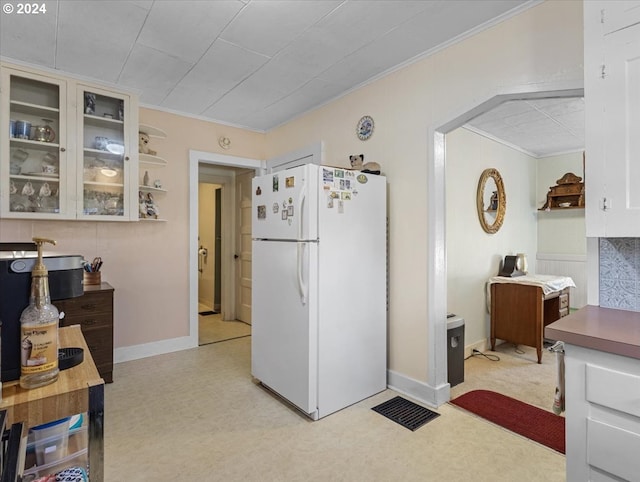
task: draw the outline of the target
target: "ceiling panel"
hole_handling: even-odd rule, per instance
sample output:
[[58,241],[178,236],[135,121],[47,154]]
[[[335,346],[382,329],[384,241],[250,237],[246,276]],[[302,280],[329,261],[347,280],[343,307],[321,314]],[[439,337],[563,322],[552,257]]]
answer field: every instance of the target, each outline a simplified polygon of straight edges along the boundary
[[179,82],[162,103],[162,106],[186,112],[201,114],[209,108],[212,104],[254,72],[269,59],[263,56],[218,39],[197,64]]
[[[159,50],[186,61],[195,63],[207,50],[225,27],[242,8],[244,4],[239,1],[221,1],[209,2],[187,0],[179,2],[163,1],[154,3],[137,41],[142,45]],[[181,35],[168,35],[169,32],[179,32]]]
[[343,90],[343,86],[331,84],[322,80],[314,79],[286,97],[266,107],[260,112],[256,114],[252,114],[251,118],[242,118],[240,123],[250,122],[259,126],[265,129],[271,125],[278,125],[283,123],[290,119],[299,112],[304,112],[322,103],[323,99],[332,98],[340,94]]
[[250,2],[224,31],[222,35],[223,39],[236,44],[244,48],[270,56],[274,55],[280,50],[290,43],[309,27],[314,24],[338,5],[340,1],[328,1],[271,0],[269,1],[256,1]]
[[544,157],[584,149],[584,98],[554,98],[552,99],[518,100],[504,102],[490,111],[471,120],[468,124],[474,131],[484,133],[490,137],[513,146],[517,146],[536,157]]
[[138,5],[127,2],[112,1],[90,2],[75,2],[61,1],[58,16],[56,69],[71,72],[108,82],[116,82],[147,15],[148,11]]
[[1,52],[12,52],[14,57],[26,62],[51,68],[55,68],[56,30],[56,15],[57,1],[46,2],[49,13],[34,15],[0,14],[0,40]]
[[[48,14],[36,17],[0,15],[0,54],[4,60],[57,69],[62,73],[115,84],[123,89],[139,92],[143,104],[264,132],[326,103],[376,77],[533,6],[539,0],[218,0],[214,1],[176,0],[47,0]],[[538,155],[584,148],[584,101],[575,99],[543,99],[507,102],[468,123],[470,128]]]
[[160,105],[177,82],[184,77],[193,64],[184,61],[148,47],[137,44],[133,49],[120,78],[121,82],[141,90],[140,101],[146,103]]

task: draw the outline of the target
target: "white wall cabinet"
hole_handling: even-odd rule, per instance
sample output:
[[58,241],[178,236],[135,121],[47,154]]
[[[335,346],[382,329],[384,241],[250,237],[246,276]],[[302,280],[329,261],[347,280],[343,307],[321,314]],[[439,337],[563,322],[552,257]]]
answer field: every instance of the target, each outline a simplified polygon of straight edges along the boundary
[[131,149],[137,138],[137,98],[128,94],[29,69],[3,64],[0,78],[2,91],[0,117],[0,215],[4,218],[31,219],[69,219],[122,221],[137,220],[137,185],[138,167],[137,148]]
[[640,142],[640,39],[640,1],[593,1],[584,3],[585,27],[585,84],[586,178],[589,186],[586,197],[586,233],[588,237],[640,237]]
[[566,398],[566,457],[568,482],[637,480],[640,473],[640,410],[640,364],[638,359],[631,358],[566,344],[565,348]]

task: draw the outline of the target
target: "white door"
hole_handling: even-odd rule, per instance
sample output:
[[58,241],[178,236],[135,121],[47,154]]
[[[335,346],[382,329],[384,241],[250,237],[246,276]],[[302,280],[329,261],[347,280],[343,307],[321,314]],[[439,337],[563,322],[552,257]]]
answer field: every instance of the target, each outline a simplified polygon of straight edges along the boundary
[[237,305],[236,310],[236,318],[241,321],[251,324],[252,270],[252,251],[251,241],[252,233],[251,226],[252,186],[251,181],[254,176],[254,172],[250,171],[236,176],[237,214],[238,224],[236,240],[237,245],[236,250],[236,264],[236,301]]
[[317,405],[317,313],[316,298],[307,294],[315,289],[317,252],[317,243],[300,243],[296,242],[253,240],[253,283],[252,364],[252,375],[264,384],[304,411],[310,414],[316,411]]

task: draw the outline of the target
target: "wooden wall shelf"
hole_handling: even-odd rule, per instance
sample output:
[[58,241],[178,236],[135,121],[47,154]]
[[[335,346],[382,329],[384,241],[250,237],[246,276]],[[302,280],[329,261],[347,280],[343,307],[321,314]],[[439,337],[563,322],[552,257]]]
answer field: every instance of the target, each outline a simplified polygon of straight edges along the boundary
[[549,188],[546,202],[540,209],[541,211],[556,210],[561,210],[573,208],[584,208],[585,204],[584,198],[585,188],[582,178],[572,173],[566,173],[563,177],[557,180],[557,185]]

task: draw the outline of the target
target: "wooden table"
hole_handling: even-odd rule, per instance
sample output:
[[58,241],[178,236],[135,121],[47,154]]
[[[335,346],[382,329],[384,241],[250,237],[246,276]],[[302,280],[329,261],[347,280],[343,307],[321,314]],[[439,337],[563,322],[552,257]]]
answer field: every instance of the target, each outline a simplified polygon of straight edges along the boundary
[[59,329],[59,347],[81,347],[84,351],[84,359],[81,364],[60,372],[58,380],[50,385],[33,389],[22,389],[17,380],[3,384],[0,409],[6,410],[9,425],[16,422],[25,421],[28,428],[84,412],[88,413],[88,445],[90,480],[94,482],[102,482],[104,475],[104,442],[103,438],[104,406],[104,382],[99,375],[83,336],[79,324]]
[[516,344],[530,346],[536,348],[538,363],[541,363],[544,331],[544,327],[569,313],[569,287],[546,294],[540,286],[529,285],[515,282],[491,283],[491,332],[490,336],[491,350],[495,349],[496,339],[500,339]]

